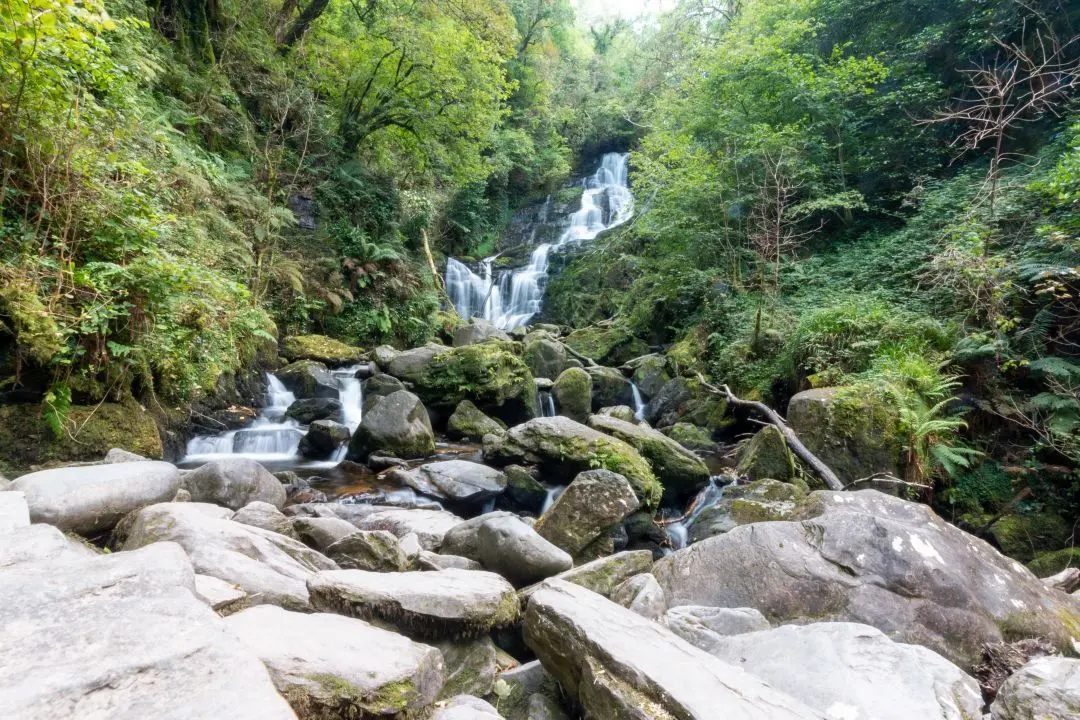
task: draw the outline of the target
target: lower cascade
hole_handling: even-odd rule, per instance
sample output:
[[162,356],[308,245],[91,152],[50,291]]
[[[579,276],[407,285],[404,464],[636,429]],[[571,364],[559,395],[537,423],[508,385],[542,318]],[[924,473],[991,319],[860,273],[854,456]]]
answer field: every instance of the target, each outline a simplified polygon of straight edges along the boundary
[[448,258],[445,281],[447,292],[459,315],[466,320],[476,317],[489,321],[501,329],[509,330],[526,325],[540,310],[548,275],[550,255],[571,244],[590,241],[601,233],[624,223],[633,216],[634,204],[628,181],[629,154],[607,153],[602,159],[599,169],[584,181],[580,208],[570,216],[568,226],[557,242],[542,244],[535,248],[527,265],[518,269],[505,272],[496,278],[492,265],[495,258],[489,257],[480,262],[480,275],[455,258]]

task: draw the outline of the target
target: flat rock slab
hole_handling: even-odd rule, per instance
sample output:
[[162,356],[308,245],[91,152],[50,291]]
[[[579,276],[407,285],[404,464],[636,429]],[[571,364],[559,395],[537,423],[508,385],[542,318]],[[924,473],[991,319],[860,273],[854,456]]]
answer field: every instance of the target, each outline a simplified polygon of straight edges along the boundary
[[324,613],[308,614],[291,612],[271,606],[259,606],[233,615],[225,620],[226,627],[265,663],[276,686],[302,717],[394,715],[426,707],[436,699],[445,681],[443,658],[439,650],[357,619]]
[[51,560],[70,559],[84,556],[65,535],[52,525],[35,524],[13,530],[0,537],[0,571],[21,564]]
[[588,717],[645,720],[663,718],[705,720],[822,720],[824,716],[739,669],[699,650],[656,623],[646,619],[586,589],[559,581],[548,581],[532,594],[524,619],[524,638],[543,664],[580,704]]
[[236,611],[245,606],[248,596],[242,589],[230,583],[208,575],[195,574],[195,591],[197,597],[218,613],[224,615]]
[[390,624],[411,635],[434,639],[471,637],[513,624],[519,617],[519,603],[513,587],[502,577],[490,572],[452,569],[435,572],[380,573],[357,570],[339,570],[318,573],[307,582],[312,602],[316,609]]
[[161,543],[144,549],[89,558],[29,563],[0,572],[0,607],[4,607],[4,622],[0,624],[0,717],[24,720],[55,720],[62,717],[83,720],[123,720],[213,718],[248,720],[295,720],[296,716],[276,691],[263,664],[226,631],[219,618],[193,595],[194,573],[183,551],[173,543]]
[[0,534],[4,534],[30,525],[30,517],[29,510],[24,492],[5,491],[0,493]]
[[413,470],[394,472],[394,477],[420,493],[441,499],[465,502],[481,500],[502,493],[507,485],[507,476],[500,471],[481,464],[462,460],[450,460],[425,464]]
[[111,529],[125,514],[147,505],[172,500],[180,486],[182,477],[176,467],[166,462],[145,461],[135,462],[67,467],[31,473],[15,480],[10,489],[24,492],[32,522],[54,525],[64,531],[92,534]]

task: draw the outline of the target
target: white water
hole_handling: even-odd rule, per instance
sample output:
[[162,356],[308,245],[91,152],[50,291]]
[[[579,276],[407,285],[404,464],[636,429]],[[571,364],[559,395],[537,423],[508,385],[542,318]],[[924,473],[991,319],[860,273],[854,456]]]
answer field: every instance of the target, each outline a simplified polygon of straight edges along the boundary
[[691,509],[687,516],[678,522],[671,523],[666,526],[666,533],[673,549],[678,550],[686,547],[688,543],[689,531],[694,522],[705,510],[714,506],[722,499],[726,487],[730,484],[731,478],[724,476],[713,476],[710,480],[709,485],[700,491],[691,505]]
[[[550,254],[570,244],[592,240],[602,232],[622,224],[632,217],[634,208],[633,198],[628,185],[628,154],[609,153],[603,157],[601,165],[594,175],[584,181],[581,208],[570,216],[568,227],[556,243],[539,245],[533,252],[527,265],[511,272],[504,273],[496,283],[492,268],[492,258],[482,260],[479,275],[462,263],[452,258],[448,258],[445,282],[448,293],[459,315],[465,319],[480,317],[505,330],[525,326],[540,309],[547,280]],[[606,198],[608,212],[606,218],[602,204]]]
[[645,405],[643,398],[637,385],[632,381],[630,381],[632,392],[634,407],[634,416],[637,421],[644,421]]
[[547,512],[554,503],[557,498],[565,491],[566,487],[564,486],[556,486],[548,490],[541,511],[541,515]]
[[538,405],[542,417],[553,417],[557,415],[553,395],[550,391],[538,391],[537,396]]

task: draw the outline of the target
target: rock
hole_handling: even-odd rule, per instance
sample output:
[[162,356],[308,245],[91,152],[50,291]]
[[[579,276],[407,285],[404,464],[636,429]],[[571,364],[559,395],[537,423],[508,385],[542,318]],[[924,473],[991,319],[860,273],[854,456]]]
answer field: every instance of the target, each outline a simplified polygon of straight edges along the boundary
[[[543,667],[539,661],[533,661],[501,672],[498,679],[504,681],[509,691],[499,698],[499,708],[509,720],[542,720],[548,716],[535,714],[531,709],[539,703],[534,703],[533,698],[542,698],[548,701],[544,706],[544,710],[561,709],[558,701],[562,700],[562,692],[556,680]],[[556,714],[549,717],[555,720],[566,720],[565,715]]]
[[783,436],[775,426],[767,426],[758,431],[749,442],[740,449],[737,468],[738,475],[747,477],[751,480],[772,479],[786,482],[795,477],[795,465],[794,458]]
[[316,609],[344,614],[395,626],[411,636],[439,639],[472,637],[511,625],[518,620],[519,602],[512,586],[500,576],[489,572],[448,569],[435,573],[375,573],[358,570],[339,570],[318,573],[309,580],[308,589]]
[[497,710],[487,702],[475,697],[462,695],[447,701],[437,708],[430,720],[504,720],[503,716],[499,714]]
[[711,433],[729,424],[726,399],[707,391],[697,380],[677,377],[664,384],[658,393],[652,397],[646,409],[646,420],[655,428],[667,427],[680,422],[686,422],[704,428]]
[[379,508],[365,518],[353,522],[360,530],[385,530],[400,538],[410,533],[415,533],[418,537],[421,545],[426,549],[433,550],[438,549],[447,531],[461,522],[461,518],[444,511],[420,509]]
[[925,506],[866,490],[855,492],[813,492],[799,512],[800,522],[760,522],[697,543],[658,561],[652,571],[664,589],[671,606],[755,607],[773,622],[844,621],[871,624],[897,640],[926,646],[967,670],[980,662],[983,644],[1043,635],[1065,650],[1072,647],[1073,629],[1080,624],[1080,605],[1075,599],[1050,589],[1018,563],[999,554],[986,543],[945,522]]
[[662,620],[662,624],[689,643],[707,652],[712,652],[722,637],[771,629],[771,625],[760,612],[752,608],[719,608],[696,606],[680,606],[667,610]]
[[460,695],[484,696],[491,692],[497,670],[497,650],[490,637],[483,636],[472,640],[440,642],[434,645],[441,652],[446,670],[446,683],[443,687],[439,697],[445,699]]
[[901,464],[903,453],[898,414],[881,399],[868,394],[842,388],[819,388],[801,392],[792,397],[788,406],[787,421],[805,446],[830,467],[845,484],[880,473],[902,477]]
[[663,617],[667,609],[663,591],[653,575],[645,573],[630,578],[619,585],[612,591],[610,599],[615,602],[646,618],[653,620],[658,620]]
[[422,549],[419,536],[414,532],[410,532],[398,538],[399,544],[402,550],[410,560],[418,556]]
[[351,433],[347,426],[330,420],[318,420],[311,423],[307,433],[301,439],[298,449],[301,456],[311,459],[327,459],[333,456],[338,447],[350,439]]
[[401,390],[384,397],[363,413],[363,417],[349,444],[348,459],[363,462],[373,453],[387,453],[406,459],[425,457],[432,454],[435,448],[434,435],[426,409],[417,396],[407,391]]
[[617,419],[627,423],[637,423],[635,411],[631,407],[624,405],[618,405],[609,407],[601,408],[597,414],[601,416],[609,417]]
[[528,340],[524,346],[523,358],[535,378],[544,378],[555,379],[566,369],[567,354],[565,347],[559,341],[546,337],[539,336]]
[[704,462],[696,455],[665,435],[647,426],[623,421],[613,417],[593,415],[588,422],[591,427],[623,440],[636,449],[649,464],[654,473],[664,485],[666,491],[674,497],[688,497],[695,493],[709,481],[710,473]]
[[644,342],[633,336],[623,325],[617,325],[606,328],[594,326],[575,330],[565,338],[565,344],[578,353],[600,364],[609,364],[618,365],[648,352],[648,347]]
[[689,423],[679,422],[662,429],[663,433],[690,451],[703,454],[714,454],[719,452],[719,445],[713,440],[710,431]]
[[1072,593],[1080,588],[1080,569],[1074,567],[1068,568],[1056,574],[1048,577],[1042,578],[1043,582],[1049,586],[1067,593]]
[[84,556],[63,533],[51,525],[34,524],[26,526],[9,528],[0,538],[0,572],[20,564],[63,559],[78,558]]
[[519,519],[514,513],[503,511],[494,511],[460,522],[445,533],[440,549],[441,553],[473,558],[479,554],[479,537],[478,532],[481,525],[490,520],[498,518],[512,518]]
[[393,468],[408,468],[408,462],[399,458],[377,455],[370,455],[366,464],[371,471],[378,473]]
[[426,464],[410,471],[392,471],[391,478],[406,485],[423,494],[440,499],[464,502],[478,502],[499,494],[506,488],[507,480],[505,473],[480,464],[462,460],[448,460]]
[[634,400],[632,387],[629,380],[617,369],[609,367],[594,366],[585,368],[585,372],[589,375],[592,381],[592,410],[598,410],[604,406],[633,405]]
[[662,388],[672,377],[667,368],[667,359],[661,354],[650,354],[634,359],[627,363],[625,369],[630,371],[632,379],[646,398],[650,398],[658,393]]
[[547,496],[548,491],[536,478],[533,472],[528,468],[518,465],[511,465],[504,468],[504,472],[507,478],[507,485],[504,495],[519,506],[523,510],[531,512],[539,512]]
[[538,416],[533,376],[519,356],[520,345],[512,342],[490,341],[479,344],[452,348],[421,348],[400,354],[391,364],[389,373],[413,385],[413,390],[426,405],[437,411],[451,412],[462,400],[469,399],[484,412],[509,423],[518,423]]
[[455,348],[485,342],[492,339],[505,341],[509,341],[511,337],[490,322],[479,318],[471,318],[469,323],[455,329],[452,334],[452,343]]
[[574,565],[570,555],[545,539],[532,528],[515,517],[495,517],[481,524],[477,530],[478,553],[475,559],[482,563],[484,567],[498,573],[519,587],[533,583],[570,569]]
[[529,697],[526,720],[569,720],[569,717],[563,709],[552,699],[544,695],[537,694]]
[[738,526],[760,522],[782,520],[788,518],[805,498],[806,492],[794,484],[767,479],[757,481],[746,486],[733,485],[725,488],[723,496],[717,503],[701,512],[688,528],[689,540],[693,543],[728,532]]
[[121,448],[111,448],[106,454],[103,461],[107,464],[147,461],[146,457],[128,451]]
[[416,558],[417,569],[429,571],[439,571],[453,568],[467,570],[484,570],[483,566],[477,561],[457,555],[434,553],[421,549]]
[[537,418],[512,428],[501,438],[485,438],[484,459],[506,464],[520,462],[539,464],[544,472],[559,477],[573,476],[583,471],[593,469],[598,463],[603,468],[624,476],[645,508],[654,509],[659,503],[663,488],[641,455],[627,443],[564,417]]
[[481,440],[486,434],[500,434],[505,431],[505,425],[487,416],[481,411],[469,400],[463,400],[457,406],[454,412],[448,420],[447,433],[451,438],[460,439]]
[[376,347],[372,352],[373,357],[380,368],[387,369],[390,365],[395,357],[399,355],[400,351],[388,345],[382,345]]
[[295,540],[264,529],[241,524],[211,513],[216,508],[198,503],[164,503],[144,508],[136,513],[134,523],[122,549],[132,550],[158,542],[171,541],[180,545],[187,553],[196,572],[212,576],[238,586],[248,593],[252,604],[276,604],[291,609],[310,610],[306,581],[316,571],[335,568],[334,563]]
[[343,537],[327,547],[326,555],[343,569],[354,569],[375,572],[403,572],[408,568],[409,559],[395,536],[386,531],[357,531],[354,527],[353,532]]
[[743,718],[760,720],[819,719],[823,716],[738,669],[690,645],[665,628],[578,586],[549,580],[530,597],[524,621],[525,642],[572,697],[576,698],[588,718]]
[[722,637],[709,653],[739,667],[773,687],[831,718],[873,718],[877,720],[911,720],[915,718],[972,719],[980,717],[983,703],[978,683],[944,658],[923,647],[894,642],[876,628],[852,623],[818,623],[805,626],[790,625],[759,632]]
[[222,621],[194,595],[195,580],[190,563],[176,544],[162,543],[141,550],[84,558],[54,558],[7,568],[0,575],[0,607],[4,608],[4,622],[0,624],[0,718],[105,718],[125,720],[148,718],[235,718],[239,720],[295,720],[295,715],[275,690],[261,662],[223,629]]
[[371,377],[362,384],[363,402],[363,411],[366,412],[381,398],[388,396],[400,390],[407,390],[406,386],[399,380],[391,375],[382,374]]
[[1024,666],[1002,685],[992,706],[990,716],[994,720],[1055,720],[1059,718],[1074,718],[1080,710],[1080,660],[1060,657],[1039,657]]
[[339,395],[339,384],[325,365],[319,362],[305,360],[292,363],[277,371],[276,375],[283,385],[299,399],[320,398],[337,399]]
[[0,491],[0,535],[10,533],[21,528],[30,527],[30,512],[23,492],[9,491]]
[[255,501],[246,505],[231,516],[232,521],[255,527],[296,539],[298,535],[294,532],[292,522],[276,506],[260,501]]
[[293,419],[302,425],[308,425],[318,420],[331,420],[337,422],[342,421],[342,406],[340,400],[336,398],[318,397],[297,400],[290,405],[286,411],[286,417]]
[[247,609],[225,619],[225,626],[265,664],[275,685],[301,717],[395,716],[421,710],[436,700],[445,680],[443,658],[438,650],[359,620],[325,613],[303,614],[268,606]]
[[585,423],[590,415],[592,404],[592,377],[581,368],[568,368],[558,375],[552,388],[552,395],[559,413],[581,423]]
[[20,468],[50,464],[54,465],[81,462],[99,462],[111,448],[122,447],[136,454],[153,459],[160,459],[165,455],[158,427],[152,415],[139,405],[132,403],[102,403],[98,405],[72,405],[67,409],[66,417],[70,427],[80,428],[73,438],[68,432],[57,437],[42,419],[42,405],[36,401],[31,404],[0,405],[0,466]]
[[344,538],[358,532],[357,528],[350,522],[337,518],[314,518],[296,517],[291,520],[292,528],[297,538],[306,544],[322,553],[326,553],[328,548]]
[[184,484],[191,494],[193,501],[213,503],[232,509],[237,510],[254,501],[266,502],[278,508],[283,507],[286,499],[286,491],[280,482],[258,462],[246,458],[239,457],[214,460],[188,473],[184,480]]
[[289,336],[282,343],[280,355],[290,362],[307,360],[322,363],[330,367],[344,366],[358,362],[362,354],[361,350],[334,339],[318,335]]
[[[580,586],[605,597],[610,597],[617,587],[634,576],[649,572],[653,564],[652,552],[645,550],[626,551],[597,559],[560,574],[553,579]],[[544,587],[543,583],[524,589],[521,593],[523,597],[528,597],[539,588]]]
[[215,611],[224,616],[237,611],[246,606],[248,594],[235,585],[211,576],[200,574],[195,574],[195,595]]
[[640,504],[629,482],[622,475],[606,470],[590,470],[580,473],[576,477],[537,523],[536,531],[544,538],[572,555],[577,555],[602,534],[639,508]]
[[165,462],[145,461],[113,464],[68,467],[36,472],[21,476],[12,483],[10,490],[24,493],[32,522],[53,525],[64,531],[92,534],[111,529],[127,513],[147,505],[171,499],[180,487],[180,474],[175,466]]

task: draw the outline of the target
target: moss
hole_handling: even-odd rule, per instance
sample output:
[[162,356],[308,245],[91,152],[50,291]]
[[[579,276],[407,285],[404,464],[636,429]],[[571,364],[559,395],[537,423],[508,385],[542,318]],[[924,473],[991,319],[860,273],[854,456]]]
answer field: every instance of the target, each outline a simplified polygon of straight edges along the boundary
[[737,469],[738,473],[753,480],[768,478],[785,481],[795,477],[795,463],[794,458],[781,432],[776,427],[770,426],[761,429],[741,451]]
[[676,374],[691,374],[695,372],[705,370],[705,361],[708,356],[707,332],[703,326],[696,326],[680,340],[668,349],[667,356],[669,365],[673,368]]
[[728,415],[728,404],[726,399],[705,389],[697,379],[691,378],[684,381],[689,397],[685,405],[685,411],[682,415],[682,420],[689,423],[713,430],[722,429],[731,425],[733,421]]
[[552,394],[561,413],[579,422],[585,422],[588,418],[592,405],[592,378],[587,372],[579,368],[569,368],[561,373],[557,378],[552,388]]
[[1005,554],[1024,562],[1031,561],[1037,553],[1056,549],[1065,545],[1070,535],[1070,528],[1067,522],[1059,515],[1048,513],[1034,513],[1027,515],[1008,515],[998,520],[991,528],[991,532],[998,545]]
[[691,451],[707,453],[717,451],[717,445],[712,439],[712,434],[708,430],[689,423],[679,422],[661,431],[670,438],[684,447]]
[[1080,567],[1080,548],[1067,548],[1060,550],[1037,553],[1027,566],[1037,577],[1047,577],[1058,573],[1070,567]]
[[344,365],[359,361],[361,354],[361,350],[334,339],[319,335],[288,336],[282,343],[281,355],[289,361],[310,360],[324,363],[328,365]]
[[618,365],[649,352],[649,347],[645,342],[635,337],[623,325],[615,325],[611,327],[590,327],[576,330],[565,338],[565,344],[575,351],[603,365]]
[[775,521],[783,519],[783,515],[768,505],[748,499],[733,499],[730,504],[730,515],[739,526],[759,522]]
[[481,440],[485,435],[502,433],[505,429],[505,424],[489,417],[481,411],[470,400],[463,400],[457,407],[449,419],[447,429],[448,435],[453,438],[462,438],[476,440]]

